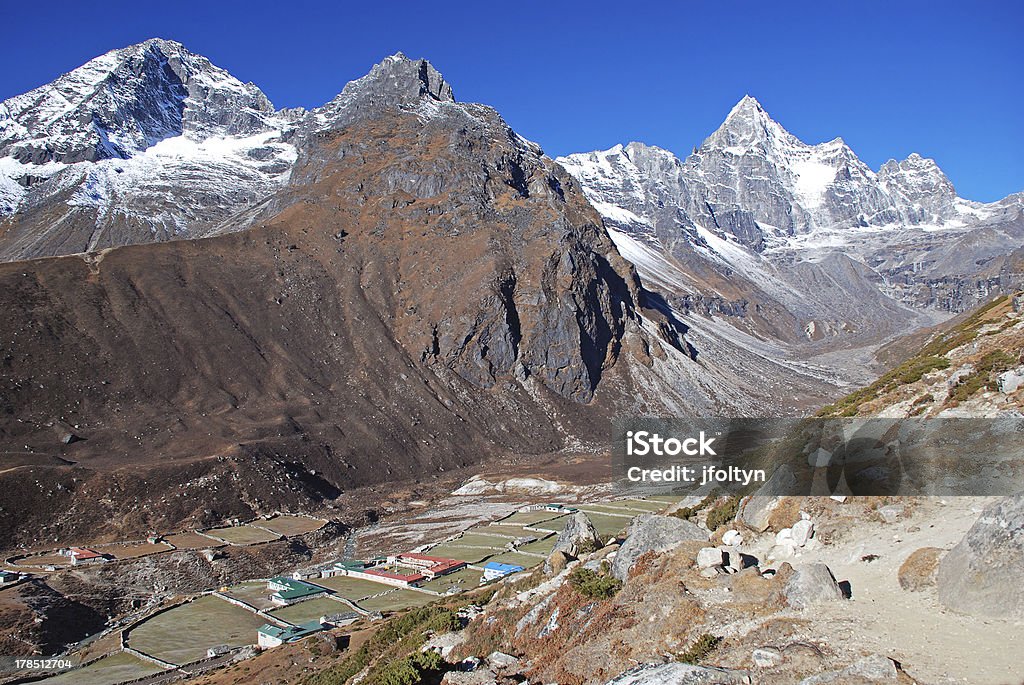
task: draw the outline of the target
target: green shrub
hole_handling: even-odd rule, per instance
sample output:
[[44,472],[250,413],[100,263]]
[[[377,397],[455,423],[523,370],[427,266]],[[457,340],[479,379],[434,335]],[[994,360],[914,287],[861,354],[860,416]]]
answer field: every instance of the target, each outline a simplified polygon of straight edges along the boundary
[[678,656],[678,661],[689,664],[696,664],[700,661],[708,656],[721,642],[722,638],[714,636],[710,634],[702,634],[686,651]]
[[600,574],[594,571],[579,566],[570,573],[568,580],[574,589],[586,597],[600,600],[607,599],[615,595],[621,588],[621,582],[611,576]]
[[737,496],[731,496],[724,502],[713,509],[708,515],[706,522],[707,528],[712,531],[716,530],[719,527],[734,520],[737,514],[741,498]]
[[683,507],[671,513],[670,515],[684,520],[688,520],[692,518],[700,511],[704,509],[712,503],[718,496],[717,490],[707,495],[703,500],[696,505],[691,507]]
[[949,393],[949,400],[955,403],[966,400],[984,388],[995,391],[998,387],[994,376],[1014,366],[1016,360],[1011,356],[1002,350],[993,350],[982,357],[975,365],[975,370],[970,374],[964,377]]

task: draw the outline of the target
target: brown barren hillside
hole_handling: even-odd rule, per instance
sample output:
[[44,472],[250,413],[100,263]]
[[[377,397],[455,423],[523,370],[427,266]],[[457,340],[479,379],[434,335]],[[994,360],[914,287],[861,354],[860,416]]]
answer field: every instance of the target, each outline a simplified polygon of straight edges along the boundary
[[[315,506],[351,487],[389,480],[419,478],[504,453],[541,453],[562,449],[568,433],[599,440],[617,403],[629,402],[630,372],[621,357],[648,362],[663,346],[636,324],[641,298],[634,271],[615,251],[596,214],[571,179],[536,148],[512,133],[491,109],[441,100],[414,87],[425,76],[418,62],[388,63],[413,94],[405,106],[370,109],[335,129],[310,133],[291,181],[257,228],[210,238],[133,246],[89,254],[0,265],[0,439],[5,518],[0,542],[69,536],[110,524],[127,533],[284,507]],[[648,311],[672,346],[684,345],[672,322]]]

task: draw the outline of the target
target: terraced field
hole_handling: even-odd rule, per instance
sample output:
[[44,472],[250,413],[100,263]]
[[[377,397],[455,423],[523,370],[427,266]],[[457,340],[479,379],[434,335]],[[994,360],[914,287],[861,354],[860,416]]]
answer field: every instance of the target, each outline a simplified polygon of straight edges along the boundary
[[280,538],[281,536],[264,530],[247,525],[211,529],[205,532],[210,535],[225,540],[234,545],[244,546],[272,541]]
[[502,563],[519,565],[525,568],[531,568],[544,562],[544,559],[523,554],[516,552],[508,552],[503,554],[491,557],[487,561]]
[[128,645],[144,653],[175,664],[185,664],[205,658],[207,649],[220,645],[239,646],[255,644],[257,639],[256,630],[266,622],[264,618],[212,595],[207,595],[156,615],[130,631],[127,640]]
[[258,525],[276,532],[283,536],[293,536],[300,535],[317,530],[325,525],[326,521],[321,519],[313,519],[301,516],[282,514],[265,521],[258,522]]
[[351,607],[343,601],[322,597],[304,601],[269,612],[273,616],[290,623],[297,624],[308,622],[330,614],[352,611]]
[[348,576],[334,576],[329,578],[313,579],[309,582],[331,589],[344,598],[355,601],[365,597],[389,590],[393,586]]
[[430,594],[400,588],[381,596],[358,602],[359,606],[368,611],[395,611],[412,607],[422,606],[438,599]]
[[160,667],[152,663],[145,661],[130,653],[124,652],[119,652],[104,657],[81,668],[75,669],[41,681],[53,685],[111,685],[137,679],[162,671]]
[[271,592],[267,587],[267,583],[263,581],[251,581],[229,587],[224,594],[249,604],[260,610],[264,610],[272,608],[276,605],[268,598]]
[[430,549],[429,554],[437,556],[455,559],[473,564],[478,563],[492,555],[500,552],[500,550],[470,547],[463,546],[452,543],[444,543]]
[[422,585],[423,588],[443,594],[454,588],[460,591],[464,591],[478,587],[483,574],[481,571],[467,568],[447,575],[441,576]]

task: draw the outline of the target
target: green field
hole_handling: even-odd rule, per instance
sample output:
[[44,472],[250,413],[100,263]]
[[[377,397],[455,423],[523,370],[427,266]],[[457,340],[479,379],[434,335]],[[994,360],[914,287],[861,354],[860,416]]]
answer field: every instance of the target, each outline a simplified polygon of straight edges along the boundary
[[486,549],[469,547],[465,547],[450,543],[444,543],[430,549],[427,554],[464,561],[468,563],[477,563],[491,555],[498,553],[497,550]]
[[205,532],[210,535],[227,541],[232,544],[243,546],[272,541],[279,539],[279,535],[247,525],[211,529]]
[[499,555],[493,556],[486,561],[490,562],[494,562],[518,565],[528,569],[543,563],[544,559],[514,552],[509,552]]
[[527,530],[521,526],[510,524],[490,524],[471,530],[474,530],[507,536],[511,539],[515,539],[525,537],[535,537],[539,535],[536,531]]
[[466,568],[455,572],[439,577],[424,584],[420,587],[443,594],[453,588],[463,591],[478,587],[483,572]]
[[549,555],[551,552],[557,540],[557,536],[550,536],[545,539],[536,541],[520,546],[517,550],[538,554]]
[[543,510],[532,510],[524,512],[517,512],[499,522],[501,524],[524,525],[532,525],[564,516],[556,513]]
[[622,506],[626,508],[640,512],[657,513],[667,508],[668,503],[663,501],[643,500],[633,500],[621,500],[614,503]]
[[72,670],[42,681],[56,685],[111,685],[137,679],[151,674],[163,671],[159,666],[143,660],[129,653],[119,652],[101,658],[84,667]]
[[484,547],[497,550],[503,550],[512,539],[476,534],[469,532],[450,542],[450,544],[466,547]]
[[351,607],[344,602],[325,598],[316,598],[301,602],[269,612],[272,615],[290,623],[297,624],[303,623],[318,619],[322,616],[332,614],[352,611]]
[[394,611],[406,608],[425,605],[437,599],[437,597],[424,593],[403,589],[395,589],[394,591],[382,596],[357,602],[359,606],[368,611]]
[[274,517],[269,520],[257,522],[260,526],[279,533],[285,536],[291,536],[300,535],[317,530],[327,522],[321,519],[312,519],[304,517],[283,514]]
[[176,533],[166,536],[166,541],[178,549],[200,549],[220,546],[224,544],[194,532],[183,532],[181,533]]
[[533,525],[537,528],[557,533],[563,530],[569,519],[569,515],[563,515],[549,520],[540,522]]
[[207,649],[219,645],[242,646],[256,643],[258,628],[266,622],[264,618],[212,595],[206,595],[195,600],[156,615],[131,630],[127,637],[127,644],[144,653],[175,664],[184,664],[205,658]]
[[612,503],[601,503],[599,504],[589,504],[581,506],[580,510],[587,514],[594,513],[616,515],[629,517],[625,519],[628,523],[628,518],[632,518],[643,513],[627,509],[623,506],[619,506]]
[[339,595],[350,600],[358,600],[364,597],[380,593],[394,587],[386,584],[348,576],[339,575],[327,578],[313,579],[309,581],[335,591]]
[[610,516],[598,513],[586,512],[588,517],[603,538],[607,538],[618,534],[626,528],[629,524],[631,519],[618,516]]
[[276,606],[269,598],[271,592],[267,587],[266,581],[251,581],[229,587],[224,594],[247,603],[262,611]]

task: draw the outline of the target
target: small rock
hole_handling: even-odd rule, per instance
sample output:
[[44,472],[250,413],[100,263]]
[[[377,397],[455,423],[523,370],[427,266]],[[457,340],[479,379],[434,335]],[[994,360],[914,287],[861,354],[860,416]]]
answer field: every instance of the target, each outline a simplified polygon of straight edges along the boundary
[[743,535],[736,530],[730,529],[723,535],[722,540],[723,544],[729,546],[740,546],[743,542]]
[[783,657],[779,649],[772,647],[764,647],[753,650],[752,655],[752,659],[755,665],[764,668],[770,668],[781,664]]
[[814,524],[808,519],[802,519],[794,524],[791,530],[791,535],[793,543],[799,547],[805,546],[810,540],[814,532]]
[[514,673],[521,670],[521,663],[520,659],[505,653],[498,651],[490,653],[486,660],[489,667],[496,672]]
[[842,495],[833,495],[829,498],[840,503],[844,503],[846,501],[847,497],[848,496]]
[[806,608],[816,604],[843,599],[844,595],[830,569],[823,563],[814,563],[801,566],[793,570],[784,588],[783,593],[788,603],[792,606],[799,609]]
[[703,569],[709,568],[715,566],[720,566],[724,564],[724,555],[721,549],[711,547],[707,547],[700,550],[697,555],[696,562],[698,568]]
[[893,504],[877,508],[876,513],[880,516],[885,523],[891,524],[896,522],[905,514],[905,506],[901,504]]
[[921,591],[935,585],[938,566],[940,558],[944,554],[944,550],[934,547],[923,547],[910,554],[900,567],[898,573],[898,580],[901,587],[905,590],[913,592]]
[[795,545],[793,537],[793,532],[791,528],[784,528],[777,533],[775,537],[775,544],[778,545],[787,545],[785,544]]
[[544,575],[556,575],[564,570],[568,564],[570,559],[568,555],[564,552],[555,550],[551,553],[545,561],[543,571]]
[[997,377],[998,387],[1003,394],[1010,394],[1014,393],[1024,385],[1024,366],[1020,366],[1015,369],[1004,372]]
[[722,566],[713,566],[701,570],[700,575],[705,578],[713,578],[727,573],[726,569]]
[[441,681],[442,685],[496,685],[497,681],[497,674],[487,669],[478,669],[470,672],[460,671],[451,671],[446,673]]
[[750,675],[744,671],[699,666],[675,662],[659,664],[643,664],[630,669],[609,681],[606,685],[737,685],[750,683]]

